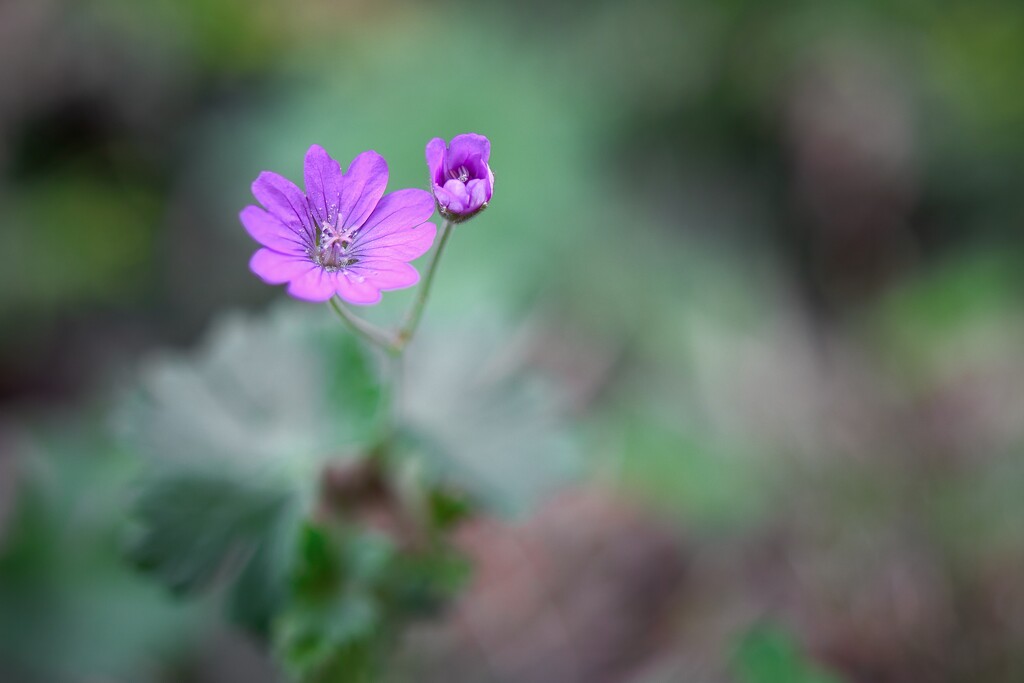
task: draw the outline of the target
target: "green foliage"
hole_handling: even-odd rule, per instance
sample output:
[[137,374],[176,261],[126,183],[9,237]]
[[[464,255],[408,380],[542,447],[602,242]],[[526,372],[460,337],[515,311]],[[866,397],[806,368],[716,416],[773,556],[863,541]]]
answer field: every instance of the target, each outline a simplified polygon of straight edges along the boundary
[[144,369],[140,389],[126,399],[118,417],[123,434],[159,468],[172,470],[224,471],[246,478],[264,477],[286,480],[292,486],[309,488],[324,461],[352,458],[378,435],[385,400],[375,359],[324,310],[292,305],[277,309],[264,319],[234,315],[222,319],[193,358],[157,358]]
[[300,552],[293,583],[293,595],[289,608],[279,620],[275,629],[275,641],[286,667],[299,679],[310,681],[364,681],[370,672],[375,636],[381,632],[382,615],[372,597],[373,583],[394,552],[392,546],[383,537],[371,536],[333,539],[327,532],[307,525],[300,535]]
[[282,584],[290,566],[296,519],[296,500],[292,492],[230,478],[185,472],[177,476],[165,475],[146,482],[139,494],[135,512],[140,531],[129,552],[137,566],[150,572],[174,591],[192,593],[210,587],[218,579],[232,582],[230,605],[233,615],[241,622],[259,631],[264,631],[270,617],[279,607],[283,597]]
[[287,44],[286,12],[267,3],[260,3],[258,11],[254,11],[253,3],[242,0],[154,0],[146,4],[143,12],[136,3],[124,0],[100,0],[89,7],[92,21],[106,24],[124,39],[140,42],[157,55],[167,53],[179,59],[189,59],[200,72],[231,75],[236,72],[244,74],[269,66]]
[[412,617],[433,612],[455,591],[466,573],[466,564],[440,541],[440,533],[470,513],[470,501],[432,477],[418,476],[412,449],[393,455],[403,489],[394,502],[422,520],[422,548],[398,548],[388,536],[357,529],[350,519],[341,531],[302,523],[314,507],[323,465],[351,463],[381,448],[388,401],[375,358],[327,312],[289,305],[273,312],[265,319],[234,318],[222,323],[194,358],[158,360],[146,368],[140,390],[130,393],[118,416],[126,442],[148,458],[134,507],[135,535],[129,552],[136,564],[173,590],[191,595],[214,587],[224,588],[229,616],[252,631],[272,638],[289,671],[304,681],[369,680],[401,626]]
[[151,681],[147,671],[156,658],[164,658],[204,632],[196,608],[174,604],[165,593],[123,564],[119,540],[127,483],[133,470],[132,462],[118,454],[104,439],[77,429],[62,432],[51,427],[48,431],[60,438],[26,438],[25,450],[4,456],[16,458],[14,475],[19,485],[6,536],[0,540],[0,671],[23,683],[101,680]]
[[[608,409],[593,411],[594,448],[615,451],[617,482],[698,527],[766,518],[765,490],[782,479],[793,497],[807,496],[805,476],[784,466],[766,483],[777,452],[819,429],[834,431],[821,450],[856,451],[867,463],[854,505],[882,523],[920,496],[920,526],[953,546],[983,592],[1011,595],[992,575],[1010,574],[994,551],[1019,558],[1020,443],[1012,384],[1020,347],[1018,221],[1024,89],[1019,88],[1024,4],[1014,0],[892,3],[827,0],[769,8],[750,0],[599,4],[538,27],[534,7],[508,13],[492,4],[476,12],[368,11],[348,22],[349,3],[250,2],[246,0],[51,2],[13,16],[15,38],[41,25],[60,49],[12,85],[3,157],[14,170],[30,155],[32,175],[13,170],[3,188],[0,313],[11,368],[37,363],[39,389],[93,355],[75,344],[81,327],[102,345],[118,336],[94,310],[147,304],[127,328],[158,335],[226,300],[271,295],[243,266],[254,246],[237,223],[237,209],[252,200],[246,183],[265,167],[301,180],[301,151],[315,140],[340,157],[374,146],[391,161],[392,187],[425,186],[422,146],[429,137],[476,130],[492,136],[500,192],[485,216],[453,240],[424,331],[406,368],[410,391],[398,456],[423,468],[410,479],[436,532],[451,528],[478,503],[520,512],[576,473],[578,461],[553,384],[523,373],[507,328],[480,314],[540,304],[557,337],[581,321],[624,359],[649,369],[630,385],[614,367]],[[120,416],[123,432],[149,462],[136,498],[134,556],[165,584],[185,592],[224,586],[231,617],[263,633],[283,610],[299,663],[322,676],[372,677],[379,644],[400,617],[437,605],[439,588],[458,577],[457,561],[439,552],[412,561],[384,537],[324,541],[318,551],[300,530],[324,462],[356,458],[381,435],[386,403],[373,359],[321,310],[296,304],[261,319],[227,318],[195,357],[156,362]],[[768,296],[777,274],[761,267],[775,247],[817,252],[802,231],[801,197],[821,180],[792,173],[807,106],[857,87],[859,76],[894,93],[874,112],[871,87],[862,97],[864,130],[836,119],[836,142],[872,140],[905,117],[912,175],[872,210],[908,201],[912,260],[928,261],[935,236],[954,257],[870,310],[887,366],[878,404],[909,387],[939,411],[855,415],[837,429],[826,416],[846,410],[846,391],[814,387],[827,419],[799,415],[775,443],[728,401],[730,379],[771,387],[764,404],[790,405],[802,399],[771,378],[827,380],[800,364],[764,377],[744,366],[766,329],[745,319],[775,318],[788,327],[792,313]],[[0,557],[0,658],[65,676],[144,680],[143,666],[185,620],[155,589],[116,563],[123,489],[132,466],[77,438],[26,476]],[[906,445],[874,429],[963,441],[974,457],[948,480],[930,483],[939,467],[929,458],[910,483],[892,482],[871,458]],[[737,665],[747,681],[816,679],[790,638],[767,628],[745,640]],[[448,59],[445,73],[473,96],[459,96],[423,73],[423,45],[439,35],[458,35],[465,59]],[[31,349],[51,311],[72,317],[71,334],[45,359]],[[959,244],[989,237],[1001,230],[999,258],[978,260],[955,253]],[[841,497],[826,491],[816,512],[847,525]],[[394,292],[367,315],[391,315],[412,293]],[[1000,647],[993,632],[996,617],[975,631],[985,653]],[[703,317],[735,319],[743,329],[704,330]],[[38,122],[44,152],[18,150]],[[8,46],[24,58],[40,42],[33,37]],[[733,237],[735,256],[706,249]],[[85,68],[66,79],[61,54]],[[338,614],[313,608],[342,594]],[[955,616],[979,609],[957,595]],[[987,461],[986,451],[1015,449],[1003,458]],[[995,377],[1007,377],[1007,389],[988,390]]]
[[429,491],[428,497],[429,515],[437,531],[444,531],[454,526],[459,522],[467,518],[472,513],[474,505],[465,497],[453,491],[435,487]]
[[928,336],[936,337],[963,330],[988,318],[1001,317],[1015,306],[1024,287],[1024,280],[1014,261],[1005,254],[979,252],[937,266],[887,297],[880,309],[881,317],[892,325],[909,326],[923,337]]
[[384,535],[353,527],[327,529],[307,524],[301,532],[299,558],[293,578],[291,603],[275,625],[276,648],[290,673],[304,683],[340,683],[378,680],[384,663],[382,659],[402,623],[436,610],[459,586],[466,575],[465,563],[443,545],[432,544],[424,548],[400,548]]
[[147,484],[141,491],[136,511],[140,525],[145,529],[145,534],[137,538],[130,553],[141,568],[151,571],[175,591],[188,592],[206,587],[231,561],[246,562],[254,552],[253,545],[259,544],[262,536],[289,502],[289,497],[279,491],[248,488],[228,478],[217,478],[187,473],[179,477],[162,477]]
[[[29,311],[36,315],[60,306],[91,304],[116,297],[122,301],[141,298],[137,288],[126,288],[126,283],[137,281],[145,274],[137,256],[152,248],[154,230],[151,226],[157,214],[158,200],[152,190],[138,183],[106,183],[84,172],[62,172],[47,177],[45,182],[26,183],[3,208],[0,214],[8,227],[0,257],[0,318],[17,336],[25,333],[8,316]],[[91,219],[89,240],[81,238],[81,218],[85,214]],[[39,268],[39,254],[45,254],[49,268]],[[39,211],[39,206],[47,206],[47,211]]]
[[786,631],[771,625],[762,625],[753,628],[743,635],[739,642],[733,658],[733,667],[740,683],[841,683],[841,679],[824,671],[814,663],[807,660],[801,651],[799,645]]
[[173,590],[191,594],[216,585],[227,585],[227,607],[233,619],[259,633],[267,633],[271,617],[283,607],[300,518],[311,506],[322,464],[329,460],[354,458],[377,437],[384,398],[373,357],[329,318],[311,316],[307,310],[293,307],[274,312],[267,321],[235,318],[223,323],[195,358],[157,361],[146,370],[141,390],[130,395],[119,413],[125,440],[149,460],[134,507],[136,531],[129,553],[134,561]]
[[583,464],[565,409],[566,402],[555,384],[538,373],[530,371],[509,325],[493,314],[476,316],[470,321],[438,327],[424,326],[407,355],[407,372],[402,405],[402,428],[398,448],[404,456],[423,463],[427,481],[447,483],[500,513],[524,514],[541,498],[579,475]]
[[764,510],[772,492],[772,479],[764,461],[754,458],[735,446],[728,448],[710,434],[684,434],[677,428],[649,419],[623,421],[614,426],[621,431],[622,447],[618,476],[623,486],[690,524],[719,529],[724,526],[752,523]]

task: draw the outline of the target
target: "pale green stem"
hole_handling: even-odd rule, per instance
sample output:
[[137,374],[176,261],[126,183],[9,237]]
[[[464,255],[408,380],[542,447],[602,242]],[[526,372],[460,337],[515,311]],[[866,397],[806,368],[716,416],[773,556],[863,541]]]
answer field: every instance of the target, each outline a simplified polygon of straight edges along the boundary
[[340,298],[336,296],[328,301],[339,317],[358,335],[373,344],[379,346],[385,350],[393,353],[395,349],[393,340],[387,332],[356,316],[341,302]]
[[422,284],[418,289],[417,296],[394,340],[394,346],[397,352],[401,352],[413,337],[417,328],[427,301],[437,268],[451,232],[451,224],[445,219],[442,223],[442,233],[441,238],[428,269]]

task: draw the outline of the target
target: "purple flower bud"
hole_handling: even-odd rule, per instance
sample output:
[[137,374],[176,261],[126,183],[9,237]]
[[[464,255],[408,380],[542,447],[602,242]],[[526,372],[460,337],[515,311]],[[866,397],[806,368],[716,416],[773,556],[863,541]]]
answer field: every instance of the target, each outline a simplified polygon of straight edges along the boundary
[[443,138],[435,138],[426,145],[426,159],[430,174],[432,189],[439,213],[453,224],[463,222],[483,210],[491,199],[493,191],[494,177],[488,164],[490,152],[490,142],[486,137],[472,133],[455,136],[447,146]]

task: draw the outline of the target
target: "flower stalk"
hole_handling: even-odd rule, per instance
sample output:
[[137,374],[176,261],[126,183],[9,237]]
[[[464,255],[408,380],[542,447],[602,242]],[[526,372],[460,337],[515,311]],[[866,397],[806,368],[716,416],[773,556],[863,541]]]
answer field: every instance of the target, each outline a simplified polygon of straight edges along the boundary
[[391,355],[400,355],[413,337],[417,329],[428,299],[437,268],[451,232],[451,223],[446,218],[442,223],[442,234],[421,286],[413,303],[403,320],[402,324],[396,332],[392,334],[358,317],[336,296],[328,301],[339,317],[360,337]]
[[[289,296],[309,302],[325,302],[360,341],[378,349],[367,369],[373,374],[374,405],[356,457],[329,461],[321,470],[317,509],[306,525],[296,577],[330,576],[330,593],[292,578],[283,617],[303,626],[275,639],[292,661],[306,661],[297,672],[302,680],[325,680],[346,673],[346,680],[377,681],[389,633],[338,637],[328,615],[320,616],[321,607],[356,590],[342,570],[364,556],[369,543],[378,548],[383,534],[397,551],[373,555],[383,559],[359,575],[358,598],[371,607],[379,623],[397,628],[422,612],[421,603],[437,604],[453,595],[453,564],[463,560],[444,533],[472,510],[455,492],[418,469],[415,435],[406,431],[401,421],[404,353],[418,329],[453,227],[479,214],[492,198],[494,178],[489,166],[490,142],[486,137],[468,132],[447,141],[435,137],[425,148],[430,190],[409,187],[385,194],[389,173],[385,159],[371,149],[356,156],[346,169],[317,144],[308,148],[303,165],[304,189],[279,174],[264,170],[251,185],[256,202],[239,212],[240,223],[259,246],[248,264],[253,273],[269,285],[286,285]],[[382,327],[360,317],[352,307],[377,304],[384,292],[411,287],[420,284],[398,325]],[[393,575],[409,566],[429,568],[429,574],[410,576],[417,598],[407,600],[405,585],[394,585]],[[411,264],[434,248],[424,273]],[[306,657],[311,641],[322,656]],[[432,216],[440,213],[440,241]]]
[[346,323],[353,332],[367,341],[388,351],[393,352],[393,341],[386,331],[358,317],[346,307],[339,297],[335,297],[329,300],[330,305],[342,321]]
[[428,269],[422,285],[418,290],[416,298],[394,340],[394,347],[400,353],[414,336],[427,301],[438,265],[452,230],[450,221],[446,219],[442,223],[442,232],[441,237]]

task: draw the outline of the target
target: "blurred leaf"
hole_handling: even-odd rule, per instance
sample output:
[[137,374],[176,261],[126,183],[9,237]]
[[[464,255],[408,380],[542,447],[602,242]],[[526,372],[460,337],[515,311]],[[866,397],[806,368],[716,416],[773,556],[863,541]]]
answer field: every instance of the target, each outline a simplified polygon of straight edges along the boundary
[[[5,205],[0,216],[6,224],[3,247],[0,251],[0,321],[13,313],[36,312],[54,307],[114,300],[123,301],[139,298],[137,283],[145,277],[145,263],[139,257],[151,250],[154,232],[152,226],[159,207],[158,198],[145,186],[101,181],[94,173],[66,172],[20,188]],[[39,254],[46,254],[47,268],[39,267]]]
[[310,487],[323,461],[353,456],[376,435],[384,399],[373,357],[326,309],[292,304],[279,307],[264,318],[230,315],[217,322],[200,351],[190,358],[165,358],[151,362],[144,370],[140,390],[126,399],[117,419],[123,434],[161,467],[206,469],[213,462],[216,469],[251,477],[285,478],[299,487]]
[[19,681],[76,681],[97,679],[149,680],[145,672],[191,639],[201,638],[203,631],[195,609],[173,604],[162,590],[145,581],[124,565],[119,539],[133,462],[117,453],[106,440],[77,429],[65,431],[51,425],[45,439],[29,438],[19,454],[19,492],[4,545],[0,548],[0,671]]
[[232,618],[258,632],[266,632],[285,595],[300,517],[309,509],[323,462],[356,457],[377,437],[384,398],[373,357],[326,310],[292,306],[273,311],[266,319],[233,316],[220,323],[194,358],[157,361],[145,370],[141,390],[128,395],[117,417],[126,441],[147,457],[147,467],[135,506],[138,529],[131,553],[135,561],[175,590],[190,593],[209,587],[219,580],[230,585],[228,608]]
[[554,383],[529,367],[521,341],[513,338],[514,330],[492,316],[474,315],[461,324],[424,329],[408,352],[405,391],[402,397],[402,418],[406,426],[401,447],[428,463],[429,474],[468,492],[472,498],[508,513],[523,513],[541,498],[581,473],[582,461],[565,412],[565,402]]
[[1024,281],[1014,258],[1006,254],[976,253],[932,268],[890,294],[869,321],[879,349],[891,358],[891,370],[926,384],[946,378],[947,373],[956,373],[973,358],[995,362],[1002,357],[1012,358],[1014,349],[1024,342],[1018,304],[1024,288]]
[[881,309],[882,318],[896,331],[903,330],[914,335],[916,340],[935,339],[963,329],[988,317],[998,316],[1015,307],[1024,286],[1024,281],[1014,260],[999,254],[976,254],[962,257],[931,270],[889,296]]
[[262,630],[278,605],[291,558],[296,518],[296,501],[292,492],[228,478],[215,478],[208,474],[184,473],[177,477],[163,476],[145,483],[134,509],[141,532],[130,548],[130,554],[138,566],[153,573],[173,590],[188,593],[209,587],[215,580],[230,581],[239,579],[234,585],[233,612],[243,622]]
[[301,681],[365,681],[372,670],[377,637],[383,635],[383,615],[372,594],[374,582],[392,556],[394,549],[382,536],[356,533],[335,537],[325,530],[306,525],[301,532],[299,560],[293,581],[293,595],[289,608],[278,620],[275,631],[275,644],[287,667]]
[[741,639],[733,658],[733,667],[740,683],[840,683],[841,679],[825,672],[804,657],[797,643],[788,633],[774,626],[762,625],[749,630]]
[[415,550],[397,548],[389,539],[377,533],[351,528],[330,530],[308,525],[301,532],[299,559],[292,582],[292,595],[289,607],[275,624],[275,644],[290,672],[304,683],[319,682],[376,681],[385,665],[386,653],[407,621],[436,609],[461,585],[468,574],[465,561],[441,543]]
[[430,518],[436,530],[444,531],[449,529],[467,518],[472,514],[474,506],[464,495],[438,487],[434,487],[428,493],[428,502]]
[[381,590],[396,606],[401,616],[410,617],[430,616],[435,614],[453,597],[469,578],[471,572],[468,560],[452,548],[442,543],[437,543],[427,550],[400,554],[384,576],[381,585]]
[[[611,448],[615,461],[609,464],[622,486],[670,513],[677,515],[687,524],[698,524],[714,528],[757,521],[774,491],[767,467],[772,463],[762,458],[750,457],[751,450],[723,444],[720,439],[700,432],[686,433],[649,417],[612,420],[610,429],[598,429],[599,438],[621,440],[621,448]],[[618,433],[609,433],[612,428]]]
[[272,620],[286,602],[287,596],[288,573],[293,566],[298,527],[299,507],[295,506],[287,510],[274,521],[259,540],[254,552],[233,584],[228,599],[228,615],[235,622],[264,637],[269,636]]
[[234,71],[244,73],[266,68],[276,59],[287,45],[289,15],[280,4],[261,0],[154,0],[143,5],[123,0],[103,0],[91,5],[93,23],[101,18],[121,31],[128,40],[146,45],[149,58],[162,57],[179,62],[186,61],[196,72],[231,75]]

